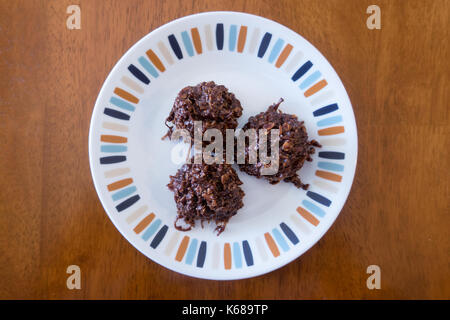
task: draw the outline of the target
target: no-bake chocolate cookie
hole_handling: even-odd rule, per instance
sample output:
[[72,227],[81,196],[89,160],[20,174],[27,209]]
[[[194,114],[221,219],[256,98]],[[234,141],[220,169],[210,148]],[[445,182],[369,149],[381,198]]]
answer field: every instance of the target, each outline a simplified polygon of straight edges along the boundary
[[191,139],[194,139],[194,121],[202,121],[202,134],[208,129],[214,128],[220,130],[225,138],[225,129],[235,129],[238,123],[237,120],[242,114],[243,109],[239,100],[223,85],[217,85],[212,81],[208,82],[203,82],[195,86],[187,86],[180,91],[176,98],[171,111],[165,122],[169,130],[166,136],[172,137],[173,127],[167,123],[172,123],[178,129],[185,129],[190,133]]
[[270,154],[270,130],[275,129],[279,129],[279,164],[278,173],[271,175],[261,175],[261,169],[263,165],[258,158],[258,162],[255,164],[248,163],[249,156],[248,144],[245,150],[245,164],[239,164],[240,170],[258,178],[262,177],[267,180],[272,184],[276,184],[281,181],[290,182],[299,188],[307,189],[308,185],[302,183],[296,172],[302,168],[304,161],[312,161],[311,155],[315,152],[315,147],[322,147],[316,140],[308,141],[308,136],[303,121],[299,121],[296,115],[286,114],[278,109],[283,99],[281,99],[278,103],[271,105],[267,110],[249,118],[248,122],[244,125],[243,129],[246,130],[252,128],[257,130],[262,129],[267,129],[269,134],[268,137],[267,148]]
[[[194,227],[197,220],[201,221],[202,227],[204,221],[211,221],[215,222],[217,226],[215,230],[219,234],[223,232],[229,219],[236,214],[239,209],[243,207],[243,198],[245,194],[241,187],[242,183],[239,178],[235,170],[228,164],[213,164],[209,165],[204,164],[184,164],[177,172],[175,176],[170,176],[170,182],[167,187],[174,192],[174,197],[177,208],[177,217],[174,224],[177,229],[181,231],[187,231]],[[183,220],[188,227],[182,227],[177,224],[179,220]]]

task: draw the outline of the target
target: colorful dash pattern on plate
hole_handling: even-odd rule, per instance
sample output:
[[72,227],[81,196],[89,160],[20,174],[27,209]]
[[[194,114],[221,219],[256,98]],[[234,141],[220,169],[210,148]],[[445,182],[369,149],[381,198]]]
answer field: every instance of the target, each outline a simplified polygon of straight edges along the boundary
[[[104,175],[110,182],[105,186],[111,196],[118,214],[126,214],[126,220],[134,232],[138,236],[152,248],[164,250],[165,255],[171,257],[176,261],[202,269],[209,259],[213,268],[222,268],[226,270],[253,267],[256,261],[265,261],[270,257],[276,258],[289,250],[300,242],[299,232],[307,232],[308,228],[318,226],[332,204],[331,195],[340,191],[338,185],[343,179],[345,153],[338,151],[338,147],[345,144],[343,119],[337,103],[323,103],[333,99],[333,91],[327,91],[328,82],[310,60],[305,58],[302,52],[280,36],[264,30],[260,27],[251,28],[247,26],[235,24],[226,25],[220,22],[215,25],[196,26],[176,34],[168,34],[166,38],[159,41],[155,48],[150,48],[127,68],[128,75],[121,77],[121,86],[115,87],[104,111],[103,132],[99,138],[101,142],[99,163],[105,167]],[[312,113],[315,119],[318,134],[324,150],[318,152],[316,179],[291,218],[294,228],[286,222],[282,222],[255,239],[245,239],[237,241],[212,244],[180,232],[166,224],[142,202],[127,163],[128,123],[133,113],[139,106],[140,97],[148,86],[175,63],[212,50],[226,50],[240,54],[249,54],[281,70],[283,68],[302,94],[309,100],[314,109]],[[166,238],[165,245],[161,245]]]

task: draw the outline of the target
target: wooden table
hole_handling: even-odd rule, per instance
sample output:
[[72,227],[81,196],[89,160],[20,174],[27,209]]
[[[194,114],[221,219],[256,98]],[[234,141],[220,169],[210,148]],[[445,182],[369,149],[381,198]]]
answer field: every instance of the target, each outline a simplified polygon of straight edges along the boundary
[[[0,0],[0,13],[0,298],[87,299],[135,298],[140,299],[253,299],[375,299],[450,298],[449,257],[450,248],[449,233],[450,196],[449,191],[449,22],[450,2],[446,0],[381,0],[269,1],[245,0],[172,1]],[[221,282],[195,279],[169,271],[146,258],[122,237],[105,214],[93,186],[88,161],[88,129],[95,100],[103,82],[113,66],[128,48],[153,29],[176,18],[195,13],[215,10],[245,11],[278,21],[304,36],[326,56],[342,79],[354,107],[359,137],[359,159],[353,188],[341,214],[327,234],[310,250],[299,259],[278,270],[253,279]],[[82,290],[68,290],[66,268],[74,263],[82,269]],[[68,30],[66,7],[78,3],[81,8],[81,30]],[[381,9],[381,30],[368,30],[366,7],[376,3]],[[381,267],[381,290],[368,290],[366,267],[373,264]]]

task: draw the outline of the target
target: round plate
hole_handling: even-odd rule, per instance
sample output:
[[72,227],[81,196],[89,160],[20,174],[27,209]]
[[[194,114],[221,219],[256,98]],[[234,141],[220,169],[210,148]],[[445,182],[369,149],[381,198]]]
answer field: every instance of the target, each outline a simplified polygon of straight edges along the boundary
[[[119,61],[108,76],[97,99],[92,117],[89,138],[90,165],[96,190],[105,210],[116,227],[131,244],[152,260],[172,270],[191,276],[210,279],[236,279],[256,276],[276,269],[297,258],[319,240],[335,220],[343,206],[352,184],[357,160],[357,130],[350,101],[342,83],[332,67],[316,48],[292,30],[265,18],[237,12],[210,12],[185,17],[171,22],[153,31],[135,44]],[[160,140],[167,130],[164,124],[179,90],[186,86],[211,80],[224,85],[240,100],[244,110],[238,126],[243,125],[250,116],[266,110],[269,105],[284,97],[280,110],[286,113],[295,114],[304,121],[310,138],[318,140],[324,147],[316,149],[312,162],[307,162],[300,171],[302,182],[311,184],[307,192],[283,181],[275,186],[237,170],[245,191],[244,206],[228,223],[225,231],[219,237],[213,232],[215,223],[200,225],[188,232],[179,232],[173,227],[177,209],[172,194],[168,189],[169,175],[174,175],[181,164],[177,162],[177,144],[168,140]]]

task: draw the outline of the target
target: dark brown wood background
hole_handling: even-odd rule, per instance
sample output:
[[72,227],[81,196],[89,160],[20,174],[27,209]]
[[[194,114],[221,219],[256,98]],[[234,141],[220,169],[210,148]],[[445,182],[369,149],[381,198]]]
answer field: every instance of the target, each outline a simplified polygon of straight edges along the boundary
[[[0,0],[0,298],[87,299],[99,298],[176,299],[192,298],[239,299],[299,299],[450,298],[449,183],[449,23],[450,1],[397,0],[247,1],[204,0],[200,1]],[[105,78],[123,53],[139,39],[155,28],[177,18],[200,11],[228,10],[249,12],[278,21],[304,36],[326,56],[341,77],[353,104],[359,135],[359,157],[354,185],[343,211],[328,233],[310,250],[299,259],[278,270],[253,279],[221,282],[195,279],[169,271],[146,258],[122,237],[105,214],[93,186],[88,163],[88,127],[95,100]],[[80,265],[82,273],[82,290],[68,290],[66,268],[72,264]],[[66,9],[69,4],[79,4],[81,8],[81,30],[68,30]],[[381,7],[381,30],[368,30],[366,8],[373,3]],[[373,263],[381,267],[381,290],[368,290],[366,268]]]

